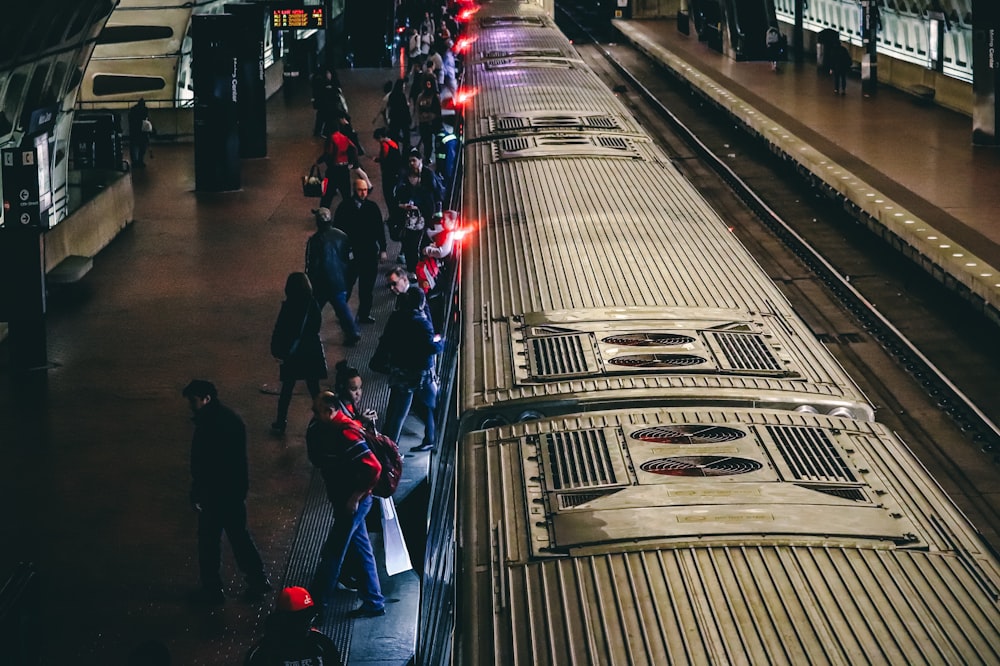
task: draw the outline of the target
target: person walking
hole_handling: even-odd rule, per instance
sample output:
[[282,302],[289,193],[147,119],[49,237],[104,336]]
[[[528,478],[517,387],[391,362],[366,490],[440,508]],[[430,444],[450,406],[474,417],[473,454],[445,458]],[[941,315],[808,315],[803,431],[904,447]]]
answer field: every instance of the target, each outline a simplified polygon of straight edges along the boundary
[[313,626],[318,612],[312,597],[306,588],[296,586],[285,588],[279,593],[273,613],[266,619],[263,637],[251,647],[246,656],[243,666],[282,666],[290,664],[316,666],[343,666],[343,659],[335,643],[328,637]]
[[194,599],[200,603],[221,604],[225,599],[220,571],[221,565],[221,536],[224,531],[229,540],[238,567],[244,574],[248,583],[243,597],[250,602],[260,600],[271,588],[262,560],[247,527],[246,499],[248,488],[248,467],[246,447],[246,429],[242,418],[219,400],[216,387],[209,380],[192,380],[181,392],[188,401],[195,426],[191,449],[191,482],[190,501],[198,516],[198,550],[201,586]]
[[314,297],[320,310],[329,302],[332,306],[344,335],[344,345],[353,347],[360,339],[360,332],[347,302],[348,286],[348,275],[350,260],[350,242],[348,236],[342,231],[332,226],[332,217],[328,208],[319,208],[316,217],[317,230],[306,243],[305,272],[312,284]]
[[358,592],[362,600],[361,606],[348,614],[351,618],[375,617],[385,615],[385,600],[382,594],[375,558],[365,521],[373,503],[372,491],[381,472],[381,465],[365,441],[364,428],[371,423],[372,413],[358,415],[357,401],[360,397],[362,384],[359,372],[344,361],[338,363],[335,384],[336,393],[326,391],[321,393],[314,405],[314,417],[307,430],[306,440],[309,459],[321,471],[335,519],[321,550],[319,563],[309,589],[319,603],[321,615],[325,615],[335,593],[344,562],[349,552],[361,571]]
[[371,315],[374,287],[377,278],[379,262],[387,259],[387,241],[382,213],[377,204],[368,198],[370,184],[365,180],[360,178],[354,181],[353,196],[339,205],[333,217],[333,226],[347,233],[353,254],[347,282],[349,294],[351,285],[357,280],[359,304],[356,321],[363,324],[376,322]]
[[441,104],[436,77],[431,70],[427,68],[421,83],[422,88],[416,99],[416,105],[420,138],[423,150],[424,162],[430,162],[435,153],[435,134],[441,130],[442,117]]
[[830,59],[830,71],[834,79],[834,94],[846,95],[846,84],[847,74],[852,64],[852,59],[848,50],[843,44],[839,42],[833,47]]
[[765,44],[772,71],[777,71],[780,49],[781,34],[776,23],[772,23],[768,28],[765,34]]
[[395,187],[398,182],[403,170],[403,159],[399,143],[388,136],[386,128],[377,128],[374,133],[374,137],[379,143],[379,151],[375,160],[379,165],[381,186],[384,200],[388,210],[392,211],[397,206],[393,196]]
[[145,167],[145,156],[149,148],[150,138],[153,128],[144,98],[140,98],[134,106],[130,108],[128,113],[129,143],[131,162],[133,167]]
[[403,295],[401,307],[391,314],[369,366],[376,371],[388,371],[389,376],[390,394],[386,409],[384,433],[395,441],[399,440],[405,420],[409,412],[415,396],[426,409],[424,437],[420,445],[413,447],[413,451],[425,451],[433,448],[436,438],[435,410],[438,389],[434,357],[443,350],[443,344],[440,335],[435,334],[432,324],[425,311],[426,300],[422,289],[408,288]]
[[311,283],[305,273],[295,272],[287,277],[284,290],[285,296],[272,332],[270,347],[271,354],[280,362],[279,376],[281,383],[276,419],[271,425],[271,432],[276,435],[284,434],[287,422],[287,414],[294,388],[298,380],[304,380],[313,399],[320,393],[319,380],[327,378],[327,368],[324,350],[320,337],[322,316],[313,294]]
[[403,79],[397,79],[387,101],[388,126],[387,126],[388,136],[399,144],[401,153],[409,150],[412,124],[412,116],[408,99],[405,90]]
[[352,168],[358,165],[359,155],[357,147],[343,130],[348,130],[349,124],[344,116],[338,116],[335,126],[325,144],[324,151],[315,161],[315,167],[325,163],[327,167],[327,175],[329,182],[326,192],[321,196],[320,208],[329,208],[336,193],[340,193],[345,201],[350,195],[350,172]]

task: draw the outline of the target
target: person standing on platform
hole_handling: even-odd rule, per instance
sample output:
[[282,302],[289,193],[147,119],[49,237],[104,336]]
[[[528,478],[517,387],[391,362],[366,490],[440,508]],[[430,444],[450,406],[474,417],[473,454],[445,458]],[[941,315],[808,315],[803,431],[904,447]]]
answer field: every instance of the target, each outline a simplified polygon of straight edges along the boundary
[[377,348],[370,362],[370,369],[389,374],[390,395],[386,409],[384,433],[394,441],[398,441],[415,396],[426,409],[425,428],[424,436],[421,444],[411,449],[415,451],[426,451],[432,449],[436,440],[435,413],[438,389],[435,366],[435,356],[443,350],[443,344],[440,335],[435,334],[432,323],[426,314],[426,300],[421,289],[408,288],[403,297],[401,307],[391,314]]
[[237,564],[246,577],[247,587],[243,597],[249,601],[257,601],[271,589],[261,558],[247,527],[246,499],[248,488],[248,470],[245,423],[238,414],[220,402],[216,388],[212,383],[204,380],[192,380],[181,393],[188,400],[195,426],[191,449],[191,467],[192,483],[189,500],[198,514],[198,546],[201,588],[195,598],[199,603],[222,604],[225,599],[220,571],[221,565],[221,535],[226,532]]
[[375,160],[380,166],[380,178],[384,201],[389,211],[395,210],[396,204],[393,195],[394,189],[402,173],[403,165],[403,159],[399,143],[388,136],[385,128],[375,129],[374,137],[379,143],[379,151]]
[[306,666],[343,666],[342,657],[335,643],[328,637],[313,626],[317,613],[313,598],[304,587],[287,587],[279,593],[274,612],[266,620],[263,637],[251,647],[246,656],[243,666],[281,666],[291,664]]
[[387,130],[388,136],[399,144],[401,153],[409,150],[412,124],[412,116],[405,90],[405,84],[403,79],[398,79],[394,84],[387,103],[388,123]]
[[[420,290],[419,286],[411,283],[405,268],[397,266],[389,271],[387,275],[388,284],[387,285],[395,297],[394,311],[406,307],[406,301],[405,294],[411,290]],[[431,321],[431,311],[425,298],[423,312],[424,316]]]
[[409,272],[414,272],[421,253],[421,243],[426,237],[425,231],[427,222],[431,220],[434,213],[441,207],[444,193],[444,184],[442,179],[428,168],[424,167],[420,151],[414,147],[410,152],[406,171],[402,176],[394,191],[393,198],[397,203],[391,222],[399,232],[403,255],[401,259],[405,264]]
[[316,217],[317,230],[306,243],[305,272],[312,284],[314,296],[320,310],[329,302],[332,306],[344,335],[344,345],[353,347],[360,339],[360,332],[347,302],[348,282],[348,274],[350,263],[350,242],[348,236],[342,231],[333,227],[331,214],[328,208],[319,208]]
[[383,215],[377,204],[369,199],[369,183],[362,178],[354,181],[354,193],[351,199],[341,203],[334,214],[333,225],[347,234],[351,245],[353,257],[348,278],[348,292],[356,278],[358,285],[359,306],[356,321],[361,324],[374,323],[375,321],[371,314],[374,286],[377,278],[379,262],[387,258],[387,245]]
[[423,150],[424,161],[429,163],[435,154],[435,135],[441,130],[442,118],[441,100],[439,95],[436,76],[430,68],[430,60],[425,65],[425,74],[421,82],[422,89],[416,99],[416,105],[420,138]]
[[271,354],[280,362],[280,378],[281,384],[276,417],[271,426],[272,434],[283,435],[286,428],[288,410],[297,380],[304,380],[313,399],[320,393],[319,380],[327,378],[327,368],[324,350],[320,337],[322,316],[313,294],[311,283],[305,273],[297,272],[289,275],[284,289],[285,299],[282,303],[272,334],[270,345]]
[[834,90],[835,94],[846,95],[846,84],[847,74],[852,64],[852,59],[848,49],[839,41],[833,49],[830,58],[830,71],[834,79]]
[[362,381],[358,372],[343,361],[338,364],[335,382],[336,394],[326,391],[320,394],[314,405],[314,417],[307,430],[306,440],[309,459],[320,470],[334,514],[334,522],[322,547],[319,561],[310,589],[325,615],[335,593],[342,568],[349,552],[363,572],[358,581],[362,605],[350,613],[349,617],[377,617],[385,614],[385,600],[382,594],[375,558],[365,521],[373,503],[372,491],[381,472],[381,465],[366,443],[363,429],[371,423],[372,414],[358,415],[357,401],[360,397]]
[[[325,145],[323,154],[316,159],[315,166],[326,163],[329,182],[326,192],[321,196],[320,208],[330,208],[334,195],[339,192],[344,200],[350,197],[350,169],[358,164],[359,156],[357,147],[346,134],[339,129],[334,129],[327,140]],[[338,121],[338,127],[348,128],[345,120],[342,116]]]
[[140,98],[134,106],[130,108],[128,115],[129,141],[130,155],[133,167],[145,167],[145,156],[149,146],[153,126],[149,118],[149,113],[144,98]]
[[777,71],[779,56],[780,58],[780,49],[781,35],[776,23],[772,23],[768,28],[765,34],[765,44],[772,71]]

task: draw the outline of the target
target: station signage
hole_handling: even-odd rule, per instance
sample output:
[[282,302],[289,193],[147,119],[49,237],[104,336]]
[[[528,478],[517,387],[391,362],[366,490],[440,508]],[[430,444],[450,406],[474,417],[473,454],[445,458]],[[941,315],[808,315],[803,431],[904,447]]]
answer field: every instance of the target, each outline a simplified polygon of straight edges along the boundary
[[271,28],[277,30],[287,30],[320,29],[325,28],[325,17],[324,6],[309,6],[308,7],[282,8],[272,8],[272,15]]

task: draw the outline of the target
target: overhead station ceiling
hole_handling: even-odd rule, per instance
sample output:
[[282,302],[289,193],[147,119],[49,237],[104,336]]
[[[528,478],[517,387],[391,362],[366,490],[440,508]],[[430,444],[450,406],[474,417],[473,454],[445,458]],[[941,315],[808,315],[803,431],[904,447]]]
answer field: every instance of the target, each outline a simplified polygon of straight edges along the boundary
[[34,0],[6,8],[0,21],[0,145],[16,143],[27,128],[33,111],[57,105],[61,111],[71,109],[84,71],[98,36],[117,4],[116,0]]

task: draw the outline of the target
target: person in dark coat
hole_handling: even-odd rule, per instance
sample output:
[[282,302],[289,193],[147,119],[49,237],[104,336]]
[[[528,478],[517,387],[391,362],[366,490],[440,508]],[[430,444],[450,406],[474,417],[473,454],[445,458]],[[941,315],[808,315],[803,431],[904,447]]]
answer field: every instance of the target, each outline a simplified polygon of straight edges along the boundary
[[246,499],[248,488],[248,468],[245,424],[238,414],[220,402],[216,388],[212,383],[204,380],[192,380],[181,393],[188,400],[195,426],[191,449],[191,466],[192,484],[190,494],[191,504],[198,513],[198,543],[201,589],[194,599],[200,603],[219,604],[225,600],[220,570],[221,566],[221,535],[226,532],[237,564],[246,577],[247,585],[245,596],[246,600],[258,600],[271,589],[261,558],[247,527]]
[[427,239],[425,230],[435,211],[442,204],[443,190],[443,182],[429,169],[424,167],[420,151],[415,148],[410,151],[408,159],[408,167],[395,188],[393,197],[397,203],[392,222],[399,231],[406,268],[409,272],[413,273],[421,255],[421,248]]
[[271,666],[289,664],[297,664],[315,666],[343,666],[342,657],[335,643],[328,637],[313,626],[318,613],[311,595],[304,587],[287,587],[278,595],[275,610],[266,620],[263,637],[250,648],[244,661],[244,666]]
[[399,144],[401,153],[409,150],[412,124],[412,117],[409,104],[404,87],[405,79],[396,79],[387,101],[387,108],[388,122],[387,129],[389,137]]
[[438,89],[437,78],[429,68],[421,82],[421,91],[416,98],[415,103],[418,119],[419,132],[425,161],[429,162],[435,154],[435,135],[441,130],[442,118],[441,101]]
[[830,71],[834,78],[835,94],[846,95],[846,78],[852,64],[852,59],[849,51],[842,43],[838,42],[833,48],[830,57]]
[[133,167],[145,167],[145,156],[149,146],[152,126],[149,122],[149,113],[144,99],[140,98],[134,106],[129,109],[128,115],[129,143],[131,162]]
[[272,334],[270,345],[271,354],[280,362],[280,374],[281,386],[276,417],[271,426],[272,432],[279,435],[285,432],[289,405],[297,380],[304,380],[311,396],[315,398],[320,392],[319,380],[327,378],[327,368],[324,350],[319,336],[322,321],[321,312],[314,298],[311,283],[305,273],[297,272],[288,276],[284,291],[286,297],[281,306]]
[[333,222],[334,227],[343,230],[349,238],[353,255],[348,277],[348,296],[355,279],[358,283],[358,293],[359,303],[357,317],[357,323],[374,323],[371,313],[374,287],[377,276],[379,263],[387,258],[387,241],[382,213],[377,204],[369,199],[369,184],[366,180],[358,178],[354,183],[352,197],[339,205],[334,215]]
[[424,451],[433,448],[436,437],[435,409],[438,389],[435,367],[435,356],[443,350],[441,336],[435,334],[431,321],[425,314],[425,296],[419,288],[407,290],[403,296],[403,305],[391,314],[369,366],[374,370],[389,373],[390,395],[386,409],[384,433],[397,442],[400,436],[405,421],[415,396],[426,409],[425,433],[421,444],[412,449],[416,451]]
[[350,259],[350,240],[344,232],[332,226],[332,216],[328,208],[319,208],[316,217],[317,232],[310,237],[306,245],[305,272],[312,284],[314,297],[321,311],[326,303],[330,303],[333,307],[345,337],[344,344],[350,347],[360,341],[360,332],[347,302],[347,281]]

